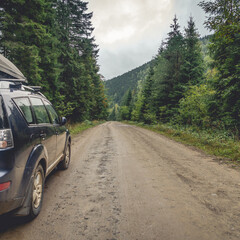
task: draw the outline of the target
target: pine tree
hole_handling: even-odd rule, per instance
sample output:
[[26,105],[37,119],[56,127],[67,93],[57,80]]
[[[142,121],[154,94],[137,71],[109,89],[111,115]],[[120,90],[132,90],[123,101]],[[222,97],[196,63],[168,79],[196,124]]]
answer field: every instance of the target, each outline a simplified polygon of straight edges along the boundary
[[216,89],[216,102],[218,102],[218,107],[213,114],[223,120],[226,126],[232,129],[232,130],[236,135],[240,135],[239,131],[240,127],[240,98],[239,100],[240,92],[240,4],[239,0],[216,0],[214,1],[203,1],[199,4],[209,16],[205,23],[208,28],[215,31],[215,32],[211,40],[210,51],[213,58],[215,66],[218,71],[215,83],[214,85]]
[[157,117],[163,121],[167,121],[176,113],[176,109],[179,101],[182,97],[185,90],[185,84],[182,72],[182,68],[184,57],[183,58],[184,48],[184,40],[182,35],[180,31],[180,26],[179,26],[177,17],[175,16],[173,20],[173,24],[170,25],[171,30],[168,34],[167,42],[161,45],[161,50],[158,55],[158,63],[156,67],[156,76],[161,75],[155,79],[154,96],[154,101],[155,109]]
[[76,0],[57,0],[57,13],[59,29],[59,35],[62,43],[60,61],[63,66],[63,70],[61,75],[61,79],[63,83],[61,90],[62,95],[65,96],[63,100],[67,106],[70,101],[69,112],[73,120],[78,120],[106,118],[107,114],[106,110],[107,104],[100,75],[98,72],[99,68],[97,65],[97,55],[98,51],[93,39],[92,34],[93,28],[91,23],[92,13],[87,13],[87,2]]
[[142,93],[142,98],[140,111],[139,116],[139,120],[149,124],[155,121],[156,119],[155,114],[153,110],[152,100],[153,86],[154,82],[153,78],[154,74],[154,67],[156,63],[154,60],[150,66],[150,67],[148,75],[143,84]]
[[1,52],[8,58],[13,61],[28,79],[29,83],[32,85],[39,85],[43,87],[43,91],[51,100],[55,100],[55,95],[52,89],[58,89],[58,79],[60,71],[60,67],[57,60],[59,53],[57,46],[59,44],[55,34],[54,25],[54,17],[55,19],[54,11],[52,7],[52,1],[48,0],[9,0],[7,1],[1,1],[0,6],[1,10],[0,15],[1,22],[0,26],[1,30],[0,39],[0,46]]
[[184,42],[185,47],[184,52],[184,60],[182,68],[183,80],[187,85],[195,85],[199,83],[203,80],[204,66],[200,43],[199,39],[199,35],[195,26],[195,24],[192,17],[191,16],[188,22],[188,26],[185,30]]

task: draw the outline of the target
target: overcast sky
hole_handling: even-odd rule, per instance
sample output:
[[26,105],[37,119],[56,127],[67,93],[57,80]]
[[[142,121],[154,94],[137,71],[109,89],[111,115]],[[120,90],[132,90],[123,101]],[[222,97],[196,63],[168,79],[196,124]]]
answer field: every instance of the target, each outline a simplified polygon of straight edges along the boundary
[[122,74],[139,66],[151,60],[157,52],[162,40],[166,38],[167,34],[170,30],[170,24],[172,24],[175,13],[176,14],[182,30],[186,26],[190,16],[194,16],[193,17],[201,37],[209,34],[203,25],[205,18],[205,14],[201,8],[197,5],[201,0],[89,0],[88,9],[93,12],[92,22],[95,29],[93,33],[100,48],[98,63],[100,66],[100,72],[107,80]]

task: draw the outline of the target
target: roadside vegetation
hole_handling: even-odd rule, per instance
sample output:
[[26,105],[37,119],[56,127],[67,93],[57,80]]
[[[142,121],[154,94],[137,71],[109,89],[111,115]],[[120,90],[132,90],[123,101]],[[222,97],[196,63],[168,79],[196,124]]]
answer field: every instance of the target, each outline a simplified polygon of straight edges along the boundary
[[72,136],[74,136],[88,129],[96,126],[101,124],[105,122],[106,121],[99,121],[95,120],[93,121],[85,120],[84,122],[80,122],[71,124],[67,124],[67,127],[71,133]]
[[131,121],[124,121],[129,124],[138,126],[146,129],[154,131],[174,140],[185,144],[191,146],[193,146],[207,153],[215,156],[219,158],[219,161],[226,163],[231,163],[231,164],[240,166],[240,141],[236,141],[235,136],[229,132],[224,131],[207,129],[205,130],[201,130],[188,126],[189,127],[178,125],[162,124],[148,125],[143,123],[139,123]]

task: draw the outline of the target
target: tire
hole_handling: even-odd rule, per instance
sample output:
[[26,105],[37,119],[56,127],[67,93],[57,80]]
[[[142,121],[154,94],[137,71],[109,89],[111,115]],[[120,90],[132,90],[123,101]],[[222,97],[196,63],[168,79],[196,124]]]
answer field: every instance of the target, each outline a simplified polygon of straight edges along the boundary
[[38,165],[34,173],[34,177],[33,177],[31,193],[30,197],[31,197],[30,207],[29,216],[28,215],[29,220],[31,220],[35,218],[39,215],[42,205],[44,188],[44,184],[45,180],[44,171],[41,165]]
[[71,146],[70,142],[68,142],[65,153],[64,159],[60,162],[58,166],[60,168],[58,169],[64,170],[68,169],[71,158]]

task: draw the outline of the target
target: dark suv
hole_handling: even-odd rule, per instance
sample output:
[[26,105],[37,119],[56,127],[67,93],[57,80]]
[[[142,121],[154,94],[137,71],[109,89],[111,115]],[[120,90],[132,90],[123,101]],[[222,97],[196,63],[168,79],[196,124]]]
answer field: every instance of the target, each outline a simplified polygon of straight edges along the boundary
[[24,86],[21,81],[16,78],[10,79],[9,73],[4,72],[1,68],[1,58],[0,60],[0,215],[14,210],[15,215],[27,216],[32,219],[38,215],[40,211],[43,199],[44,181],[47,175],[57,166],[62,169],[67,169],[70,161],[71,143],[71,138],[69,132],[64,125],[66,121],[65,117],[59,118],[51,104],[36,88]]

